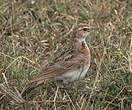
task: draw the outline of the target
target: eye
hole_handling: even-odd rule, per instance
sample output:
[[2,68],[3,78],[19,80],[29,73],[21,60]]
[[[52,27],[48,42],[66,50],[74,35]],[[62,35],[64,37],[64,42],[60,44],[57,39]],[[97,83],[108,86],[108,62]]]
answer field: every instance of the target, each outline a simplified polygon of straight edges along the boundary
[[88,28],[84,28],[81,30],[86,31],[88,30]]

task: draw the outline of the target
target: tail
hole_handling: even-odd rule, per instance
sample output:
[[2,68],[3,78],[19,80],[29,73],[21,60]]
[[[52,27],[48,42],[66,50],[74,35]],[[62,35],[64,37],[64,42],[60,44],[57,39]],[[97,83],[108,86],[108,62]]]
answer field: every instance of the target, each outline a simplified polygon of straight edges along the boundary
[[40,80],[42,81],[29,82],[28,84],[22,92],[21,95],[25,100],[26,95],[29,94],[29,93],[40,85],[43,84],[44,80]]

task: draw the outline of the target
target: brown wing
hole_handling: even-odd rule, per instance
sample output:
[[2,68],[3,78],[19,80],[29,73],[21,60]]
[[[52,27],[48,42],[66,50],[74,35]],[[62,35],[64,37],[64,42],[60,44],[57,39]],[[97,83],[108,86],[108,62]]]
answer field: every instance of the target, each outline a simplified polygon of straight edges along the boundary
[[62,75],[63,74],[67,72],[75,69],[75,70],[80,68],[80,67],[84,66],[85,62],[85,58],[75,50],[69,50],[67,51],[66,51],[62,53],[57,57],[50,63],[45,67],[42,69],[41,73],[34,78],[31,82],[34,82],[47,79],[54,78],[56,76]]

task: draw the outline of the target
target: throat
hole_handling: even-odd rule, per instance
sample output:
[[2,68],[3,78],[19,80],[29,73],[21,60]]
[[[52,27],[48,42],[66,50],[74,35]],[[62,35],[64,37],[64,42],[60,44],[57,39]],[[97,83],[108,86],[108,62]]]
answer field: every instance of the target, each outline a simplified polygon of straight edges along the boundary
[[82,41],[81,43],[83,48],[87,48],[88,47],[85,41]]
[[88,49],[87,43],[86,43],[85,39],[81,40],[80,41],[81,46],[79,47],[86,49]]
[[87,48],[88,48],[86,41],[86,39],[84,38],[79,39],[78,41],[80,45],[80,47]]
[[82,38],[77,40],[80,42],[85,42],[86,43],[85,39],[86,40],[85,38]]
[[76,39],[72,40],[70,44],[72,48],[78,51],[78,50],[82,49],[86,49],[87,51],[88,47],[87,44],[85,40],[85,38],[81,39]]
[[85,40],[83,42],[82,40],[79,50],[80,54],[81,53],[86,57],[89,59],[90,55],[90,51],[87,44]]

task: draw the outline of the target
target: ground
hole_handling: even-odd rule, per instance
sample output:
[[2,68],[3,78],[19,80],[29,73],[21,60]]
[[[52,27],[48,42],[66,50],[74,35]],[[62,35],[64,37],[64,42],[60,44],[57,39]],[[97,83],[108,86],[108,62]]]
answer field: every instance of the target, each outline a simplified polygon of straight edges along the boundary
[[[132,0],[1,0],[0,3],[0,104],[1,110],[70,110],[127,110],[132,109]],[[87,39],[87,43],[90,49],[92,58],[91,65],[86,77],[82,80],[71,83],[68,85],[64,85],[64,88],[57,89],[55,82],[48,81],[43,85],[37,88],[28,95],[25,102],[20,96],[20,94],[29,80],[31,80],[41,69],[46,64],[61,51],[68,47],[69,42],[68,37],[73,26],[80,23],[86,23],[92,26],[98,26],[100,29],[96,32],[92,32]]]

